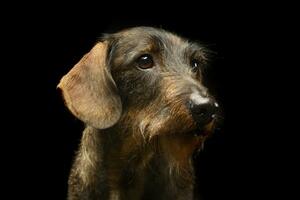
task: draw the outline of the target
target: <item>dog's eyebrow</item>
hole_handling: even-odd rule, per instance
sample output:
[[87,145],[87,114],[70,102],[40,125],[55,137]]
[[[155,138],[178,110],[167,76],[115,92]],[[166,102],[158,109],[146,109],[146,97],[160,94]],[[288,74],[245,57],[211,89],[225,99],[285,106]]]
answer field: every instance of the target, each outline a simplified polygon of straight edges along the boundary
[[125,55],[124,64],[127,64],[131,62],[138,56],[141,54],[146,53],[156,53],[160,51],[165,48],[164,42],[163,41],[161,37],[154,35],[148,35],[148,36],[141,39],[141,41],[144,40],[145,44],[146,45],[129,46],[127,47]]
[[206,48],[199,44],[195,42],[188,42],[188,44],[185,49],[184,52],[184,56],[187,61],[188,61],[193,58],[195,58],[201,61],[204,67],[205,64],[206,65],[209,60],[209,55],[207,51],[206,52]]
[[196,42],[190,42],[189,40],[188,45],[189,43],[188,47],[190,50],[195,51],[205,51],[205,48],[203,46]]
[[167,43],[162,40],[164,39],[159,36],[155,35],[151,35],[150,38],[150,39],[152,43],[154,48],[153,50],[161,50],[165,48],[165,43]]

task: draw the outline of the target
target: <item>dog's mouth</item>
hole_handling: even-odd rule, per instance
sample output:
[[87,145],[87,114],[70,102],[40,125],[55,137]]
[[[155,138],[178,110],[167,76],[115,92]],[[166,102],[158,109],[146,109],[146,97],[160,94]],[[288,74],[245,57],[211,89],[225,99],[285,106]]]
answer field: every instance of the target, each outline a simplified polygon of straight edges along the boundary
[[188,133],[192,137],[195,142],[195,144],[194,142],[196,148],[194,149],[198,151],[203,149],[204,143],[206,139],[212,135],[215,131],[215,130],[219,128],[222,123],[222,117],[218,115],[214,116],[213,116],[212,120],[202,126],[197,126],[196,129],[193,130]]
[[220,125],[220,116],[216,115],[213,115],[210,121],[209,121],[205,124],[200,126],[198,125],[197,125],[195,130],[194,130],[189,133],[196,137],[206,137],[213,133],[216,128]]

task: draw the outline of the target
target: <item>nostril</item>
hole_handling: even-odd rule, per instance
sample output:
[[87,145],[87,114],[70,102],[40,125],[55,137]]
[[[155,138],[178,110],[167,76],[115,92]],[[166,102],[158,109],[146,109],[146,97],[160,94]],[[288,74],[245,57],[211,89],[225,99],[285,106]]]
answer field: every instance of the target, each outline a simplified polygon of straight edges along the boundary
[[204,114],[208,112],[208,111],[206,107],[202,106],[198,106],[194,107],[195,108],[191,111],[195,114],[200,115],[206,115]]
[[192,111],[191,109],[192,114],[197,117],[199,118],[200,117],[204,118],[205,117],[209,115],[210,115],[210,109],[206,107],[202,106],[196,106]]
[[195,104],[192,102],[190,102],[190,109],[192,116],[197,123],[199,125],[208,123],[213,119],[217,109],[218,109],[219,105],[213,101],[214,102],[210,101],[209,102],[202,104]]

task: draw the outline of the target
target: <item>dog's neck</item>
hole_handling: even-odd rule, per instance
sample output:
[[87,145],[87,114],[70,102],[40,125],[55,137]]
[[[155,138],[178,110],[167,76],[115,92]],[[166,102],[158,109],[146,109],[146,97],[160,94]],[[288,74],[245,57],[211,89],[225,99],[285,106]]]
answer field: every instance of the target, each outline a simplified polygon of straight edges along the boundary
[[[118,127],[114,127],[114,130],[98,130],[88,126],[83,133],[81,148],[79,152],[80,159],[78,159],[76,165],[81,165],[76,169],[80,170],[79,174],[85,184],[89,187],[98,187],[98,184],[103,184],[100,186],[112,192],[104,196],[120,195],[120,199],[140,199],[144,196],[160,199],[166,199],[173,198],[178,199],[181,193],[185,195],[183,199],[188,199],[186,194],[192,193],[194,177],[192,164],[189,153],[190,149],[185,147],[181,144],[178,144],[175,137],[172,142],[168,137],[155,138],[147,144],[143,143],[137,144],[139,142],[137,138],[130,138],[132,134],[125,134],[124,130],[120,130],[123,136],[117,135]],[[172,148],[172,152],[168,151]],[[140,190],[140,193],[135,192]]]

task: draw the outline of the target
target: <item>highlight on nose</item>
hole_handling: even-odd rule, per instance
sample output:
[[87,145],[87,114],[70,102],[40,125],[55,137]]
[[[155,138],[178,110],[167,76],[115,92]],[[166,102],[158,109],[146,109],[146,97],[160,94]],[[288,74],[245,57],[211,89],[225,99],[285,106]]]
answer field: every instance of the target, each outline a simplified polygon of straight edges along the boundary
[[208,97],[201,97],[199,94],[198,96],[195,100],[191,94],[191,97],[189,103],[189,108],[193,118],[194,119],[198,126],[203,126],[207,124],[212,121],[217,112],[219,108],[219,106],[216,101]]

